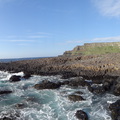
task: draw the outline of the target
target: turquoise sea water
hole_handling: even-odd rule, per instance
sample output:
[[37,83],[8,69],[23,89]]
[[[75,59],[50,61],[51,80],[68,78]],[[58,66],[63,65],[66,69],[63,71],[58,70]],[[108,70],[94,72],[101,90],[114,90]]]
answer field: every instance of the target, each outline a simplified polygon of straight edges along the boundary
[[[0,90],[11,90],[14,92],[13,93],[5,95],[0,95],[0,118],[2,118],[5,116],[9,116],[7,117],[13,116],[18,120],[78,120],[75,116],[76,111],[79,110],[83,110],[88,114],[89,118],[89,120],[111,120],[110,114],[108,110],[108,108],[109,104],[116,101],[116,100],[120,98],[110,94],[107,94],[99,96],[94,95],[90,92],[85,87],[73,88],[67,86],[63,86],[59,89],[51,90],[37,90],[33,88],[33,85],[42,81],[43,80],[58,81],[62,81],[62,79],[60,79],[60,76],[34,76],[27,80],[22,80],[19,82],[11,83],[9,82],[9,78],[13,75],[19,75],[23,76],[23,72],[17,73],[12,73],[4,72],[0,71]],[[87,100],[80,102],[72,102],[68,99],[68,95],[72,94],[73,93],[77,91],[81,91],[83,92],[82,97]],[[23,105],[20,109],[16,106],[19,104]]]

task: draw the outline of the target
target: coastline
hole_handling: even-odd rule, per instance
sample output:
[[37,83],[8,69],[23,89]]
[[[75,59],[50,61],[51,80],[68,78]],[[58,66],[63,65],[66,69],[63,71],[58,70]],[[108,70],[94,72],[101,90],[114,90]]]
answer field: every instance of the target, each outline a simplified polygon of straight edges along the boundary
[[[39,90],[40,89],[54,89],[58,88],[62,85],[73,86],[77,87],[79,86],[83,86],[88,88],[88,90],[94,94],[98,95],[102,94],[103,95],[106,93],[114,94],[116,96],[120,96],[120,63],[119,61],[120,57],[120,53],[111,53],[113,54],[100,55],[80,56],[73,56],[69,57],[63,56],[57,57],[45,58],[30,60],[26,60],[18,61],[7,63],[0,63],[0,70],[4,71],[8,71],[11,73],[15,73],[23,71],[26,76],[30,76],[28,78],[32,75],[43,75],[41,76],[61,75],[61,78],[65,80],[62,83],[57,81],[55,82],[57,83],[52,83],[48,81],[46,81],[40,84],[36,84],[34,87]],[[118,101],[114,103],[110,105],[111,115],[113,119],[113,120],[118,118],[119,117],[119,113],[115,113],[116,110],[120,110],[119,109],[118,107],[115,108],[111,106],[115,105],[118,106],[120,100],[118,100]],[[70,96],[69,100],[70,99],[77,100],[82,99],[75,96]],[[74,78],[73,80],[69,81],[66,79],[70,79],[68,78]],[[91,80],[91,82],[87,82],[86,80]],[[98,87],[94,87],[94,84],[98,85],[96,86]],[[101,84],[103,86],[98,86]]]

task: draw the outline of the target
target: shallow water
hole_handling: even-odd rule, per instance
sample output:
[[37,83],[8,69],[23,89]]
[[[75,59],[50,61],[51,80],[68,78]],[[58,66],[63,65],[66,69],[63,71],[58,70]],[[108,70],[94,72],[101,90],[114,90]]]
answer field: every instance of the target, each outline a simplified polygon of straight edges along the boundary
[[[115,101],[120,98],[110,94],[100,95],[98,96],[94,95],[90,92],[85,87],[73,88],[67,86],[63,86],[59,89],[51,90],[37,90],[33,88],[33,85],[42,81],[43,80],[58,81],[62,81],[62,79],[60,79],[60,76],[34,76],[27,80],[24,80],[24,79],[19,82],[11,83],[8,81],[11,76],[14,75],[7,72],[2,72],[1,70],[0,75],[0,89],[11,90],[13,91],[13,93],[5,95],[0,95],[0,118],[4,116],[15,116],[17,120],[78,120],[75,116],[76,111],[79,110],[83,110],[88,114],[89,118],[89,120],[111,120],[110,114],[108,110],[109,103],[115,102]],[[87,100],[80,102],[70,102],[67,96],[77,91],[81,91],[85,94],[80,95]],[[21,102],[24,105],[21,109],[16,107],[16,104],[20,104]],[[18,73],[16,74],[19,75],[23,76],[22,72]]]

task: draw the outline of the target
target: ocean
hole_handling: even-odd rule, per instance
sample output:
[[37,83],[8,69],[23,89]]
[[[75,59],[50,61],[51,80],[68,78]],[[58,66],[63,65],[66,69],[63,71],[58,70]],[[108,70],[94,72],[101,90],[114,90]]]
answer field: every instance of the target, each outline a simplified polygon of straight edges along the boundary
[[0,59],[0,62],[11,62],[23,60],[29,60],[34,59],[45,58],[47,57],[30,57],[28,58],[17,58],[5,59]]
[[[63,81],[60,76],[38,76],[34,75],[29,79],[27,80],[23,79],[19,82],[9,82],[9,78],[13,75],[17,75],[24,76],[23,72],[15,73],[11,73],[0,71],[0,90],[7,90],[14,91],[10,94],[2,95],[0,95],[0,118],[6,117],[5,116],[14,118],[16,120],[78,120],[75,116],[76,111],[78,110],[82,110],[86,112],[88,114],[89,120],[111,120],[110,113],[108,109],[109,104],[114,102],[118,99],[120,98],[111,94],[106,93],[105,95],[95,95],[88,91],[89,90],[85,87],[80,87],[78,88],[66,86],[62,86],[58,89],[50,90],[51,89],[41,90],[36,90],[33,86],[38,83],[39,83],[44,80],[47,80],[55,82],[58,81]],[[77,91],[80,91],[84,93],[81,95],[85,100],[83,101],[73,102],[68,99],[68,95],[69,95]],[[20,107],[17,106],[20,105]]]

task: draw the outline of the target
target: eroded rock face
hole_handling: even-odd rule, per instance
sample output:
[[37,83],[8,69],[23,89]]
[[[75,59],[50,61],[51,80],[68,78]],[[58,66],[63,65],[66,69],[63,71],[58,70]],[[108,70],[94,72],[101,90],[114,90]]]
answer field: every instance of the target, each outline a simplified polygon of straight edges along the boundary
[[115,82],[113,88],[113,94],[117,96],[119,96],[120,94],[120,76]]
[[24,74],[23,78],[28,79],[31,77],[31,74],[27,72],[24,72]]
[[67,79],[72,77],[76,77],[78,75],[76,73],[72,72],[62,72],[62,77],[60,78],[65,79]]
[[88,116],[84,111],[80,110],[78,110],[75,115],[78,119],[79,120],[88,120]]
[[20,80],[21,76],[14,75],[10,77],[12,78],[9,79],[10,82],[17,82],[21,80],[21,78]]
[[111,116],[113,120],[120,120],[120,100],[118,100],[114,103],[110,104],[109,108],[111,112]]
[[34,88],[39,90],[42,89],[56,89],[60,87],[62,85],[59,83],[54,83],[47,80],[43,80],[45,81],[41,81],[43,82],[35,85],[34,84]]
[[76,95],[72,94],[74,95],[69,95],[68,97],[70,101],[74,101],[74,102],[78,101],[82,101],[85,100],[82,96]]

